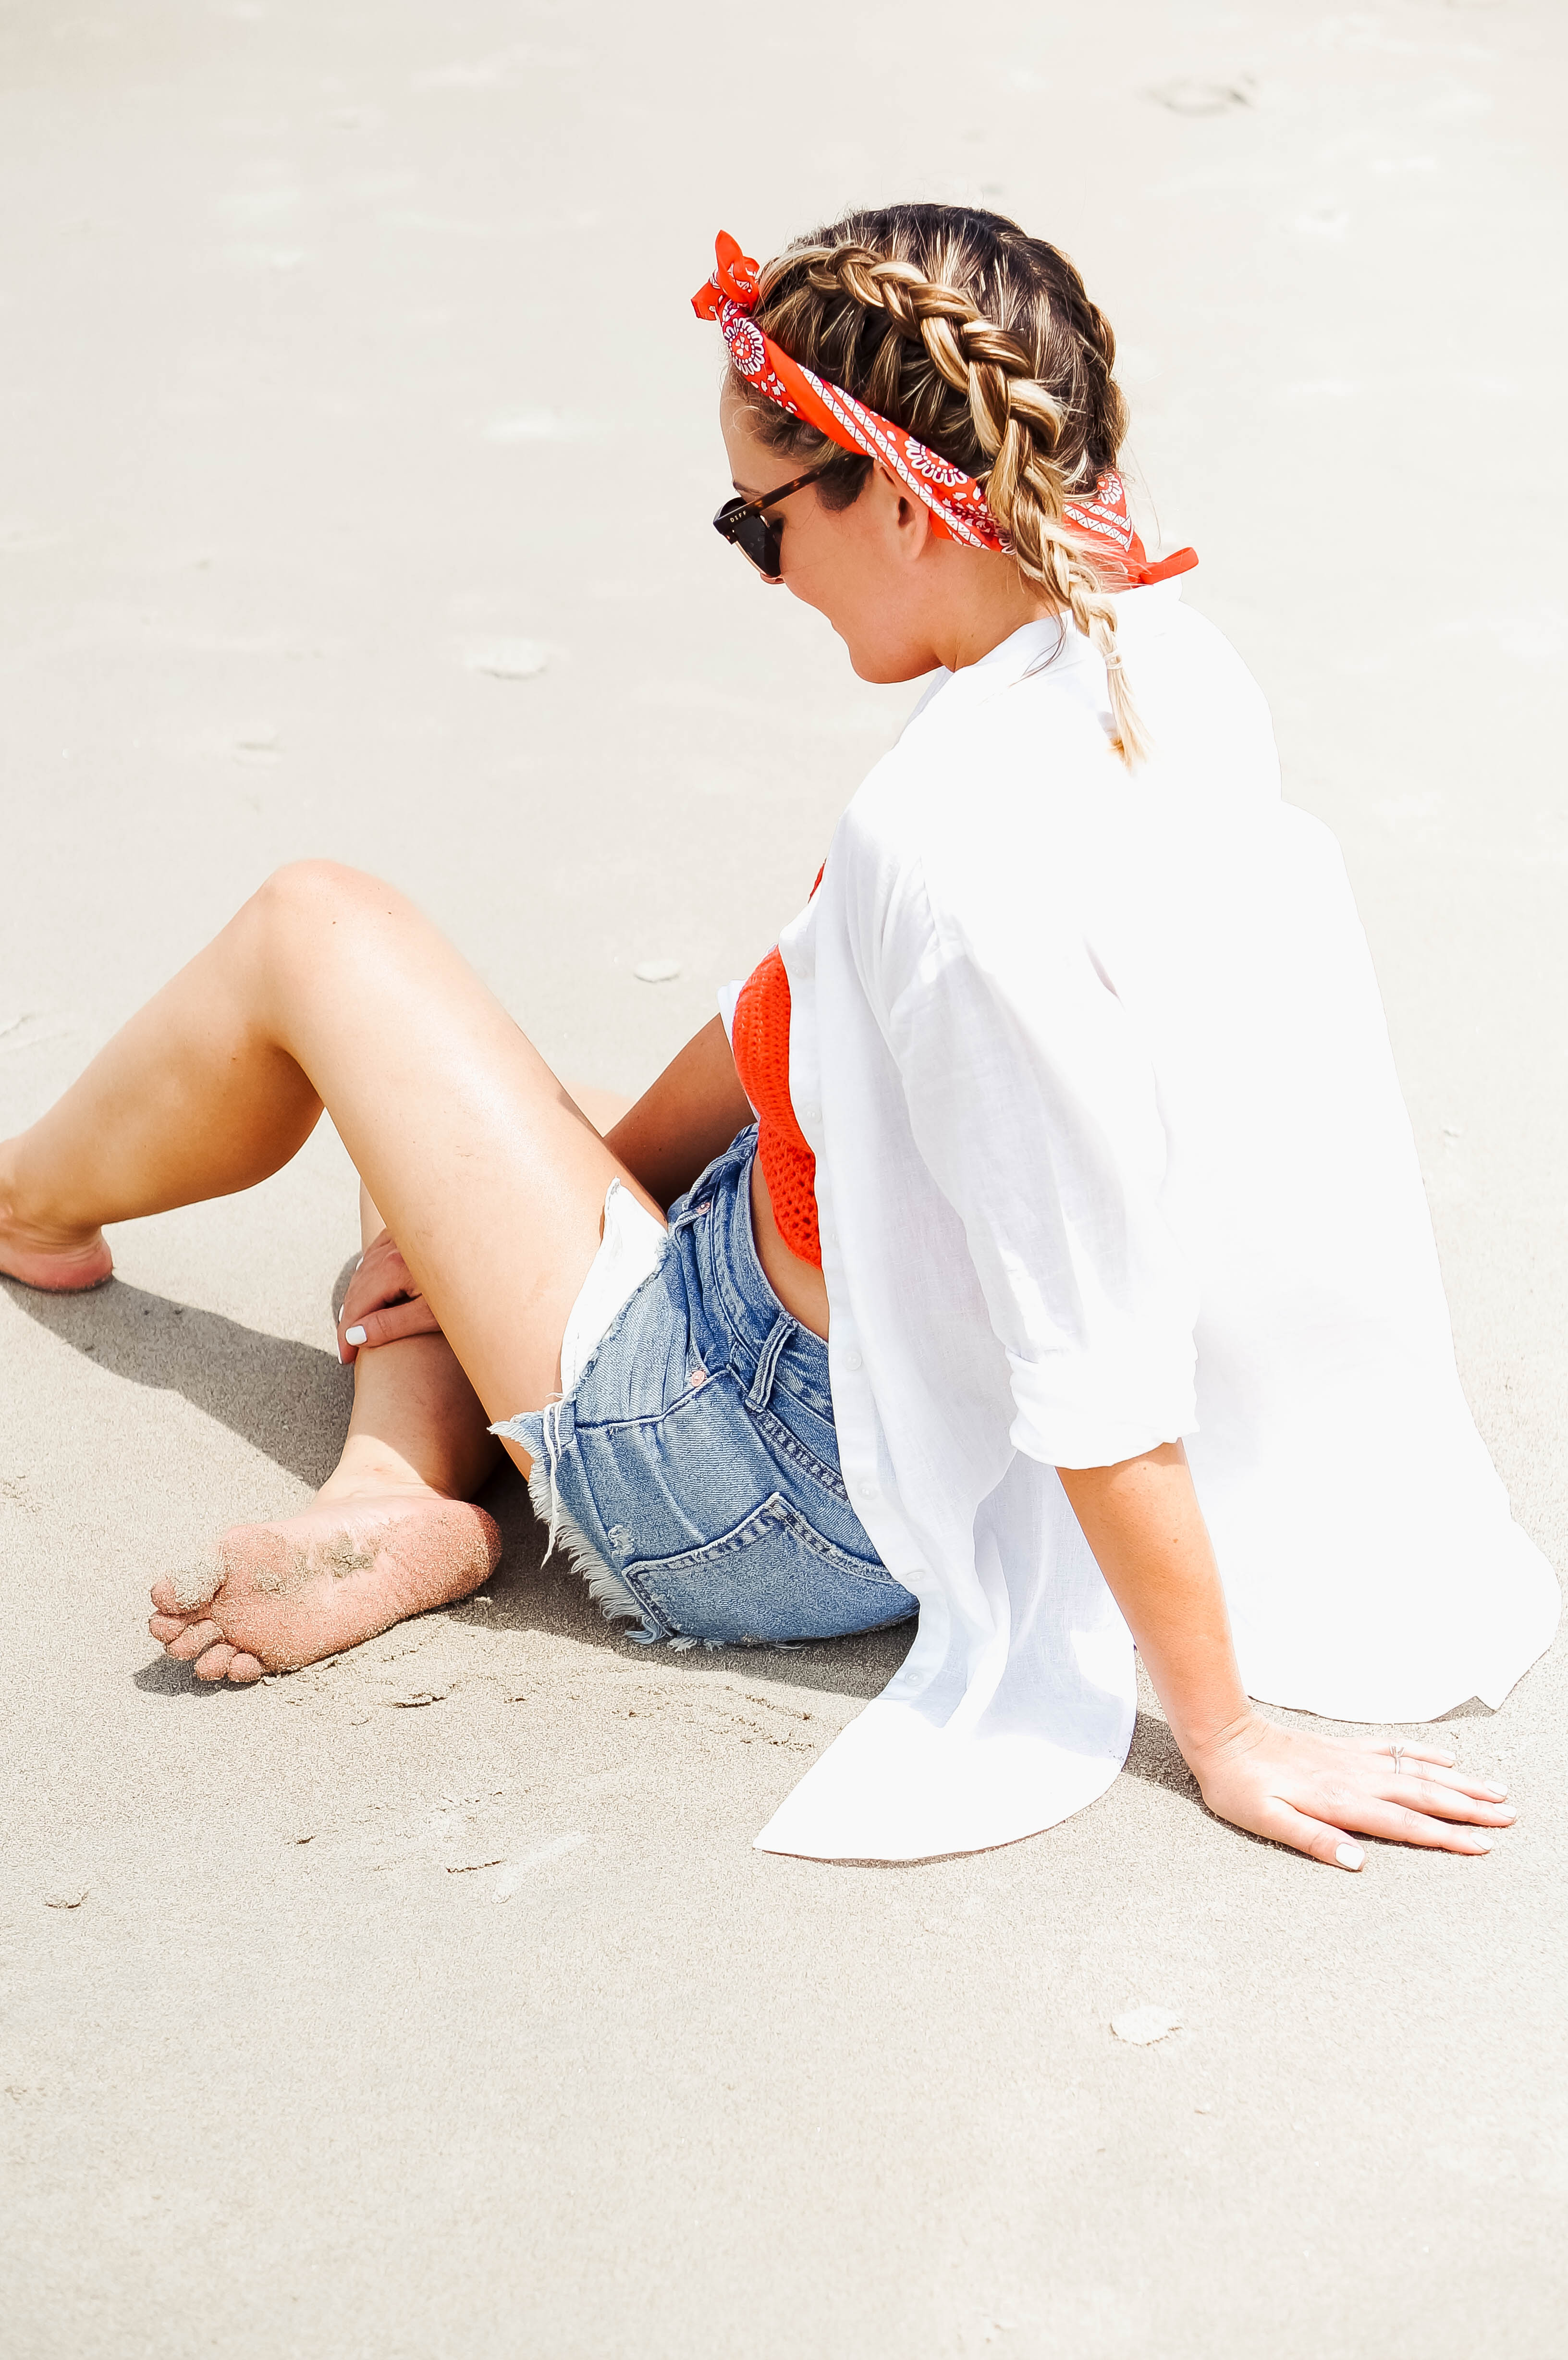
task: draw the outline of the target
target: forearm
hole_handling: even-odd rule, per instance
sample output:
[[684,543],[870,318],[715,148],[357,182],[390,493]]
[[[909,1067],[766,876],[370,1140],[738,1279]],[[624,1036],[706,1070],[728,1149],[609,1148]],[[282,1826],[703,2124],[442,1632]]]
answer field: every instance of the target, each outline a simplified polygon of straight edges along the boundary
[[1218,1570],[1181,1446],[1173,1443],[1116,1466],[1058,1472],[1069,1501],[1135,1638],[1176,1738],[1210,1809],[1249,1831],[1348,1870],[1360,1870],[1367,1855],[1349,1836],[1365,1834],[1475,1854],[1490,1848],[1485,1830],[1507,1826],[1514,1816],[1501,1787],[1479,1783],[1453,1766],[1453,1754],[1423,1745],[1351,1743],[1277,1726],[1251,1709],[1241,1687]]
[[667,1206],[691,1185],[708,1163],[724,1150],[752,1118],[752,1109],[740,1086],[722,1020],[716,1016],[681,1051],[638,1101],[604,1136],[606,1144],[659,1202]]
[[1102,1572],[1131,1631],[1183,1754],[1192,1765],[1247,1714],[1219,1572],[1181,1444],[1172,1443],[1119,1465],[1088,1470],[1059,1470],[1060,1480]]

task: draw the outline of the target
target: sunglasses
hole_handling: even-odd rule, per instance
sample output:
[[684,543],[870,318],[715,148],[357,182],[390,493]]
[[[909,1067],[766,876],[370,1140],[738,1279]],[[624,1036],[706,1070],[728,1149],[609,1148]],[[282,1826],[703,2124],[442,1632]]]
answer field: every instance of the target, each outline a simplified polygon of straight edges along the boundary
[[714,528],[727,541],[740,549],[757,569],[771,581],[779,579],[781,570],[781,520],[769,520],[762,512],[792,493],[814,482],[826,474],[837,461],[832,460],[750,502],[735,497],[722,505],[713,519]]

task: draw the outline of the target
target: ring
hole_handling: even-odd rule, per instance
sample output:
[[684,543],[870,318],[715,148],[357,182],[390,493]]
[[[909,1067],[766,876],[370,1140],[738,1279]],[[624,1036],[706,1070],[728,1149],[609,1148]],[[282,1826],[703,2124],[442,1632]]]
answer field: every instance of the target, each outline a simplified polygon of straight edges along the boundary
[[1398,1744],[1391,1744],[1389,1749],[1393,1763],[1393,1774],[1396,1778],[1402,1776],[1402,1764],[1404,1748]]

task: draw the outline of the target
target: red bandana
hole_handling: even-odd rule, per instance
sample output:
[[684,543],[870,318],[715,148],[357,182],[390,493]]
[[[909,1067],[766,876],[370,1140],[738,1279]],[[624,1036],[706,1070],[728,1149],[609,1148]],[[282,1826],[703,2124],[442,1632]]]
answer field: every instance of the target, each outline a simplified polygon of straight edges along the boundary
[[[795,362],[758,328],[753,316],[758,299],[758,268],[730,235],[718,234],[714,274],[691,300],[698,317],[717,320],[735,372],[784,410],[810,423],[837,444],[878,461],[930,509],[937,532],[973,547],[1004,552],[1009,545],[992,517],[980,486],[973,479],[848,392]],[[1144,585],[1192,569],[1199,561],[1190,548],[1151,564],[1127,513],[1125,486],[1115,470],[1101,475],[1093,496],[1064,500],[1062,519],[1085,536],[1099,568],[1115,585]]]

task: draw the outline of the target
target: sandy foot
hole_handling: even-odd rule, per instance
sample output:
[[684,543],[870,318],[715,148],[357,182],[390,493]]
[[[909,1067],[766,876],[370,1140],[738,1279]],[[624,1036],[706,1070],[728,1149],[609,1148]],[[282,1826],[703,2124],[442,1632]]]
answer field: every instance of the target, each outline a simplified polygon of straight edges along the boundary
[[112,1253],[100,1230],[86,1239],[67,1242],[45,1239],[13,1221],[0,1208],[0,1273],[45,1292],[82,1292],[103,1284],[113,1274]]
[[192,1663],[197,1679],[249,1684],[269,1670],[294,1669],[367,1640],[405,1618],[473,1594],[493,1573],[502,1556],[499,1530],[485,1511],[419,1487],[389,1488],[359,1495],[321,1498],[295,1518],[231,1528],[219,1541],[216,1564],[154,1585],[149,1631],[173,1658]]

